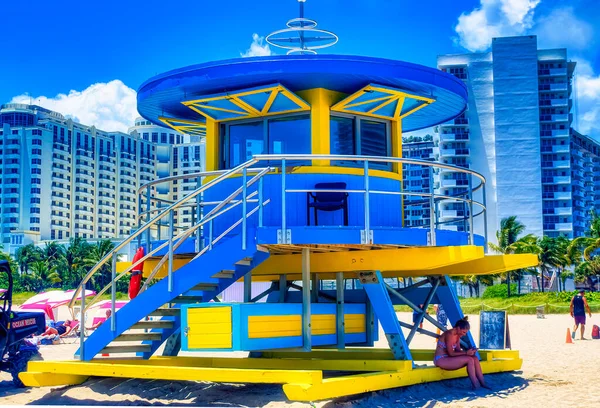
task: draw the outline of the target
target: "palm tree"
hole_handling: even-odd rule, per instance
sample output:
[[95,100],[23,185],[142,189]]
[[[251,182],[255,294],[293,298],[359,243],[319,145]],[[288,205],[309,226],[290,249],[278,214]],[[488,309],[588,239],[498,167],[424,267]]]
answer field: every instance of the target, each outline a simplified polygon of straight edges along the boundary
[[[85,256],[84,260],[84,264],[88,267],[87,270],[91,269],[94,266],[103,258],[115,248],[114,244],[108,239],[97,241],[96,245],[90,245],[89,250]],[[91,279],[93,285],[95,286],[96,290],[102,289],[102,285],[111,281],[112,280],[111,271],[112,266],[110,261],[107,261],[102,267],[99,272],[94,275]],[[101,286],[96,287],[99,282]]]
[[569,244],[563,240],[567,239],[563,237],[552,237],[544,236],[540,241],[539,245],[541,249],[541,251],[538,256],[540,261],[541,283],[541,291],[544,292],[544,275],[550,273],[553,269],[562,267],[568,264],[567,249]]
[[[498,244],[489,243],[491,249],[499,253],[507,254],[514,253],[514,250],[511,246],[518,240],[518,236],[525,230],[525,225],[518,221],[516,216],[510,216],[501,220],[500,229],[496,233]],[[510,270],[506,275],[507,287],[508,291],[509,298],[511,294],[510,289]]]
[[69,286],[75,286],[81,281],[85,272],[85,258],[90,246],[86,241],[79,237],[74,237],[70,239],[69,244],[65,251],[64,258],[64,268],[63,281]]
[[594,252],[600,248],[600,217],[592,210],[591,214],[592,218],[586,236],[573,239],[567,249],[567,257],[575,267],[575,279],[578,281],[588,280],[588,284],[593,285],[592,276],[597,275],[596,264],[595,260],[599,256],[593,256]]
[[[539,246],[539,238],[532,234],[529,234],[523,237],[522,237],[512,244],[511,244],[510,248],[514,254],[535,254],[539,256],[541,249]],[[518,278],[518,294],[522,293],[521,292],[521,280],[523,273],[527,272],[533,275],[537,275],[537,272],[535,268],[529,268],[531,269],[522,270],[520,269],[516,271]]]
[[33,244],[29,244],[18,248],[15,254],[16,261],[18,265],[21,275],[28,273],[29,264],[33,262],[38,261],[42,259],[42,251]]
[[31,274],[32,280],[35,284],[34,291],[40,291],[43,289],[61,282],[62,281],[59,274],[57,272],[57,266],[46,260],[41,261],[36,261],[31,264]]

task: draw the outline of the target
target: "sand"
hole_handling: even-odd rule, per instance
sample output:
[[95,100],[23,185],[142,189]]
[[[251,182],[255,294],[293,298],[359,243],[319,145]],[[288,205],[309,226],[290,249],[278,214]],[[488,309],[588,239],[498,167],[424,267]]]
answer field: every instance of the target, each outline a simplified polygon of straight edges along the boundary
[[[310,404],[288,402],[279,385],[250,385],[140,380],[134,379],[92,378],[82,385],[66,387],[15,389],[9,381],[10,377],[4,372],[0,376],[0,405],[14,404],[83,405],[179,405],[222,407],[252,407],[256,406],[277,407],[445,407],[521,407],[526,406],[581,407],[600,403],[600,388],[598,384],[600,361],[600,340],[576,341],[572,344],[565,344],[566,330],[572,323],[572,319],[565,315],[547,315],[546,319],[537,319],[535,315],[518,315],[509,317],[510,328],[513,347],[519,350],[524,361],[521,372],[488,375],[487,379],[494,391],[470,392],[467,378],[419,385]],[[71,359],[78,345],[73,344],[40,347],[45,360]],[[414,348],[433,348],[435,340],[424,335],[417,335],[413,343]],[[478,341],[478,316],[471,314],[472,332]],[[587,337],[591,337],[591,327],[593,323],[600,324],[600,318],[588,319]],[[400,314],[404,321],[410,320],[410,315]],[[384,347],[385,343],[380,341],[377,345]],[[426,323],[425,328],[433,328]]]

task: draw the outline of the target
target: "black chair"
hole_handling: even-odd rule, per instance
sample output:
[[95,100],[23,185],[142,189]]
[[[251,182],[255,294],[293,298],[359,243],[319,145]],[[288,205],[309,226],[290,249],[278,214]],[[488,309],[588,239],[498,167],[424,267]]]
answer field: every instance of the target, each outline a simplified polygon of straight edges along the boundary
[[[310,209],[313,208],[314,214],[315,225],[318,226],[318,211],[334,211],[343,210],[343,218],[344,226],[348,226],[348,193],[342,192],[307,192],[307,225],[310,226]],[[315,189],[332,190],[346,190],[346,183],[342,182],[334,182],[332,183],[318,183],[315,185]]]

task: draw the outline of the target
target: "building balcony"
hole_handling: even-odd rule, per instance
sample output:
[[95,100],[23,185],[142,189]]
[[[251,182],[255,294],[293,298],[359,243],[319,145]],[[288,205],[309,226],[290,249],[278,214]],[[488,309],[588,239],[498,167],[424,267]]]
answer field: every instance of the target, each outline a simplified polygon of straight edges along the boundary
[[453,133],[443,133],[439,135],[442,142],[463,141],[468,141],[469,139],[469,134],[467,133],[461,133],[457,134]]
[[569,145],[553,145],[552,148],[552,152],[555,153],[569,153],[570,150]]
[[456,210],[444,210],[440,211],[440,218],[446,219],[449,218],[458,218],[458,211]]
[[553,177],[554,184],[570,184],[571,182],[571,177],[569,176],[557,176]]
[[569,200],[572,198],[571,193],[571,192],[566,191],[568,192],[554,192],[554,199],[558,199],[563,200],[567,199]]
[[567,68],[552,68],[548,69],[538,69],[538,76],[566,76],[567,74]]
[[572,231],[573,227],[573,224],[571,223],[556,223],[555,226],[555,230],[560,231]]
[[552,165],[551,167],[556,168],[569,168],[571,163],[570,162],[569,160],[558,160],[560,161],[554,161],[552,163],[551,161]]
[[554,208],[554,214],[559,215],[567,216],[568,215],[572,215],[572,207],[556,207],[558,208]]
[[540,121],[545,122],[565,122],[569,120],[569,115],[567,114],[543,114],[545,115],[540,115]]
[[457,185],[457,180],[451,179],[442,179],[441,182],[442,187],[456,187]]
[[549,85],[549,89],[553,91],[567,91],[568,89],[568,85],[565,81],[564,83],[560,82],[562,83],[555,83],[547,84],[545,85]]
[[441,156],[451,157],[452,156],[467,156],[471,153],[469,149],[462,148],[456,149],[443,149],[443,147],[440,151]]

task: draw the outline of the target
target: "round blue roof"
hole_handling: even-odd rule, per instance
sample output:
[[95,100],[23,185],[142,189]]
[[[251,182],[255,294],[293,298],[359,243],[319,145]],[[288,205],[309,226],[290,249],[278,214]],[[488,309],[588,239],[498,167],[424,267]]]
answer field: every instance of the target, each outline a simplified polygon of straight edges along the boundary
[[395,88],[411,93],[434,98],[435,102],[423,109],[417,111],[402,120],[402,127],[404,132],[425,128],[451,120],[466,109],[467,99],[467,88],[462,81],[451,75],[430,67],[399,61],[377,58],[341,55],[287,55],[263,57],[241,58],[205,63],[177,69],[154,77],[142,84],[138,91],[138,111],[144,118],[162,126],[159,116],[203,122],[203,117],[181,103],[205,96],[279,83],[293,92],[315,88],[321,88],[351,94],[370,84],[376,84]]

